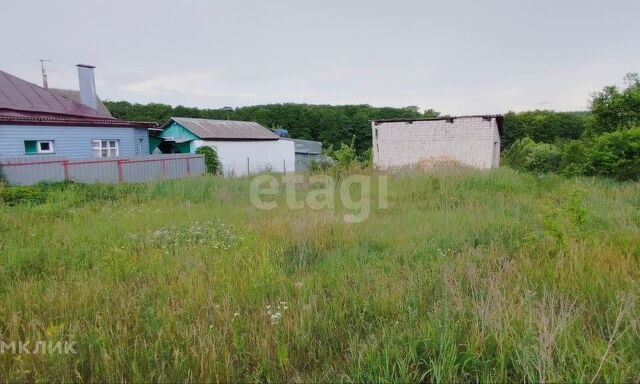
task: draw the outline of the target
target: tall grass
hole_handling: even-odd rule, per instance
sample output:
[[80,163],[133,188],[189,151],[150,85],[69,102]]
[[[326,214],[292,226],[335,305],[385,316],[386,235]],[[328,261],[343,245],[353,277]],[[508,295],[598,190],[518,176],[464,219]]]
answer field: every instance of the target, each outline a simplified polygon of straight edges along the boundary
[[[640,184],[585,178],[534,177],[503,169],[494,172],[440,171],[389,176],[389,209],[374,208],[369,219],[360,224],[346,224],[342,219],[344,211],[287,210],[280,195],[280,208],[263,212],[249,205],[249,179],[229,180],[212,177],[129,186],[67,186],[48,190],[45,200],[2,207],[0,211],[0,338],[5,341],[74,340],[77,354],[0,354],[0,381],[169,381],[206,382],[289,381],[392,382],[510,381],[635,382],[640,379]],[[376,201],[377,188],[372,188],[371,201]],[[301,185],[301,196],[312,186]]]

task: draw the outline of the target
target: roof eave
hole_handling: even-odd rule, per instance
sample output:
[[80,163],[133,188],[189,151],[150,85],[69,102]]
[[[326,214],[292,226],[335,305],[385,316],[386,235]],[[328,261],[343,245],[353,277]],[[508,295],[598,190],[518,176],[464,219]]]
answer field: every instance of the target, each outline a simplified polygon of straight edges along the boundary
[[4,117],[0,116],[0,125],[34,125],[57,126],[73,126],[96,127],[111,127],[134,128],[145,128],[147,129],[156,127],[158,124],[151,122],[135,122],[115,119],[111,120],[107,119],[102,120],[94,119],[84,119],[80,118],[76,119],[51,119],[39,118],[17,117]]
[[280,139],[278,138],[228,138],[224,138],[216,137],[214,138],[200,138],[201,140],[206,141],[277,141]]

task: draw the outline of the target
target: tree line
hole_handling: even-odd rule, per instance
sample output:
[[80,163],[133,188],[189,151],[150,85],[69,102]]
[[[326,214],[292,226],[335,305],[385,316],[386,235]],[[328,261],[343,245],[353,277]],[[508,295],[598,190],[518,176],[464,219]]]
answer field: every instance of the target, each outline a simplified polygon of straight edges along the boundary
[[590,113],[560,113],[545,111],[537,111],[506,115],[503,143],[507,149],[504,155],[505,162],[513,168],[540,174],[547,173],[557,173],[569,176],[580,175],[599,175],[624,180],[640,180],[640,77],[636,74],[628,74],[625,78],[625,86],[620,88],[614,85],[607,86],[601,91],[594,93],[590,103]]

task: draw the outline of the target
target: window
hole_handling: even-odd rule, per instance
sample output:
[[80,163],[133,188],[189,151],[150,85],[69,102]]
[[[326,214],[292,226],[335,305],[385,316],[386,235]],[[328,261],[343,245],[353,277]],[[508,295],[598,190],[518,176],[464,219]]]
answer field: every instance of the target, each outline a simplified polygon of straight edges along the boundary
[[50,140],[39,141],[35,140],[24,141],[25,149],[25,154],[49,154],[54,153],[54,142]]
[[119,151],[118,140],[92,140],[92,148],[94,157],[115,157],[119,156]]

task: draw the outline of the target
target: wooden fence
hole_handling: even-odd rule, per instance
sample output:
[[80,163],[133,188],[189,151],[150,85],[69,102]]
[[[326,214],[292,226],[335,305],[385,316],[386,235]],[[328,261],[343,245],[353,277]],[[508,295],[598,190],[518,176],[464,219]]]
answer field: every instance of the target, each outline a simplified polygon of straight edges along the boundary
[[151,155],[130,157],[70,159],[60,156],[29,156],[0,158],[3,172],[8,182],[13,185],[29,185],[44,181],[54,182],[67,180],[86,183],[107,183],[140,182],[167,179],[173,179],[201,175],[206,171],[203,156],[194,154],[168,154],[166,155]]

